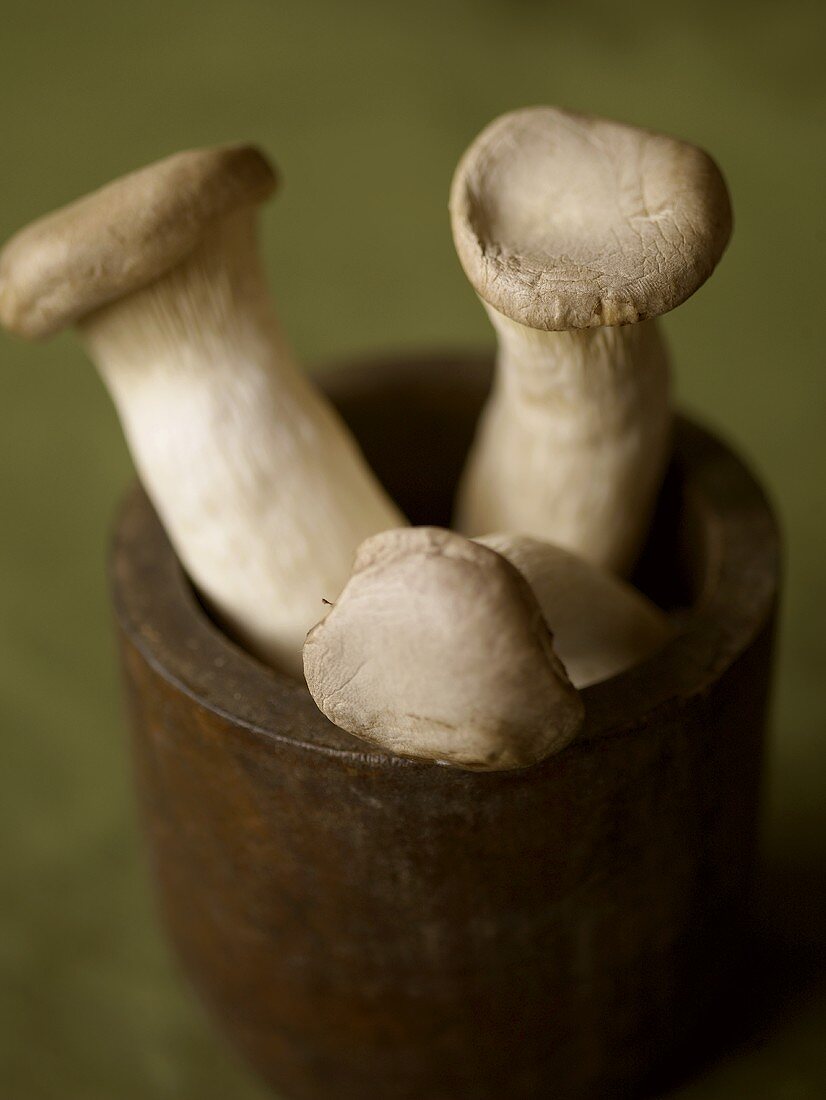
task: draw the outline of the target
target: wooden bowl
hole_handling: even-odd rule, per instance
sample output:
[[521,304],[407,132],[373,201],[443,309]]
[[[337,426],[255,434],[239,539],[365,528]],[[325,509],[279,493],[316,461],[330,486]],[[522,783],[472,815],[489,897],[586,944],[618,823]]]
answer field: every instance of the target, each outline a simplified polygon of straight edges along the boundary
[[[143,816],[166,926],[188,976],[220,1027],[281,1095],[292,1100],[525,1100],[635,1094],[693,1059],[708,1025],[729,1011],[754,862],[761,765],[778,576],[778,535],[772,512],[755,480],[734,455],[708,432],[681,419],[672,467],[636,582],[671,610],[681,625],[677,637],[642,666],[585,690],[586,728],[575,744],[538,766],[515,773],[476,773],[403,759],[360,742],[329,723],[316,709],[305,687],[263,667],[221,632],[200,606],[145,496],[132,492],[116,525],[111,571]],[[414,522],[448,523],[450,498],[491,373],[488,361],[448,354],[341,368],[327,386],[376,469]]]

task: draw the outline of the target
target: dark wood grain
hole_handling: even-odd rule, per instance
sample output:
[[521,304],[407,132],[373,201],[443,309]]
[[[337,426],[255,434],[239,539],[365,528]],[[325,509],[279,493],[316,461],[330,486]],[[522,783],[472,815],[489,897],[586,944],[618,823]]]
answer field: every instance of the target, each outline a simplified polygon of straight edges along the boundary
[[[166,926],[189,977],[224,1032],[283,1096],[295,1100],[517,1100],[632,1095],[695,1058],[707,1034],[733,1009],[755,852],[762,752],[778,577],[778,537],[771,510],[751,475],[725,446],[693,423],[678,423],[674,463],[637,581],[672,610],[682,627],[672,642],[643,665],[585,691],[587,726],[578,742],[539,766],[518,773],[480,774],[403,759],[359,742],[321,717],[304,687],[263,667],[222,634],[199,606],[144,495],[134,491],[117,521],[111,568],[143,816]],[[488,362],[448,355],[354,366],[337,372],[329,389],[382,478],[416,522],[447,522],[450,497],[490,375]]]

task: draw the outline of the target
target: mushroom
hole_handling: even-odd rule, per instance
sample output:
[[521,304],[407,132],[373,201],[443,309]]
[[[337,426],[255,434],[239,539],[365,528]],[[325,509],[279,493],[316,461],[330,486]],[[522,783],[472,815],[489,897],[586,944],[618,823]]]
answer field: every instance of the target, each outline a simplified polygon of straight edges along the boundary
[[334,598],[346,582],[356,547],[369,535],[405,522],[379,485],[340,419],[297,368],[276,324],[256,250],[256,208],[275,189],[275,174],[263,155],[254,147],[230,146],[182,152],[126,176],[21,230],[0,253],[0,323],[25,338],[48,336],[74,321],[115,402],[140,476],[192,581],[222,622],[253,654],[299,676],[304,635],[317,619],[323,597]]
[[305,680],[319,709],[340,728],[400,753],[489,771],[527,766],[564,747],[576,734],[584,717],[577,689],[611,677],[645,660],[674,634],[667,616],[630,585],[564,549],[529,537],[497,534],[473,540],[437,527],[389,530],[367,540],[358,550],[352,577],[324,619],[309,632],[304,649]]
[[516,567],[529,583],[554,637],[554,646],[573,684],[580,689],[618,674],[640,663],[661,647],[674,633],[671,622],[663,611],[625,581],[563,548],[530,537],[495,534],[474,540],[498,553]]
[[481,770],[502,770],[528,766],[569,744],[583,722],[583,704],[553,649],[552,637],[531,588],[517,569],[494,551],[443,529],[423,527],[387,531],[369,538],[358,550],[352,575],[336,603],[308,635],[304,649],[304,670],[309,689],[321,711],[342,729],[401,754]]
[[455,246],[466,274],[485,307],[498,336],[498,373],[459,487],[457,524],[469,536],[491,531],[516,531],[554,542],[616,572],[627,572],[639,553],[668,458],[671,420],[667,355],[653,319],[680,304],[702,285],[721,257],[731,232],[731,212],[726,186],[718,168],[704,151],[673,138],[548,107],[520,109],[496,119],[476,138],[459,163],[451,186],[450,209]]

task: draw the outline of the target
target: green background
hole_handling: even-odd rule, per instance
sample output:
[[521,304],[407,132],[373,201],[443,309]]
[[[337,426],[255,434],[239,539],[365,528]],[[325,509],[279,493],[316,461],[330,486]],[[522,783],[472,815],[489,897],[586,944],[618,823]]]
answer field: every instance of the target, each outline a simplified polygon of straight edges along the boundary
[[[555,103],[675,133],[710,148],[729,179],[736,215],[734,242],[710,285],[664,321],[676,362],[680,400],[746,453],[776,500],[787,534],[787,572],[766,825],[765,945],[754,966],[765,988],[758,1022],[726,1056],[675,1093],[675,1097],[811,1098],[826,1096],[826,695],[826,570],[826,404],[822,371],[823,251],[824,22],[819,3],[638,5],[506,2],[408,4],[237,0],[42,3],[4,0],[0,30],[1,117],[0,236],[116,175],[180,148],[238,139],[259,141],[281,167],[286,183],[264,217],[265,250],[283,321],[300,353],[311,362],[377,349],[489,345],[488,327],[453,255],[446,212],[448,182],[459,153],[490,118],[517,105]],[[259,1099],[264,1092],[213,1036],[175,971],[155,921],[136,833],[104,575],[104,548],[115,503],[130,476],[130,463],[104,391],[70,335],[36,348],[2,338],[0,482],[0,1092],[16,1100]]]

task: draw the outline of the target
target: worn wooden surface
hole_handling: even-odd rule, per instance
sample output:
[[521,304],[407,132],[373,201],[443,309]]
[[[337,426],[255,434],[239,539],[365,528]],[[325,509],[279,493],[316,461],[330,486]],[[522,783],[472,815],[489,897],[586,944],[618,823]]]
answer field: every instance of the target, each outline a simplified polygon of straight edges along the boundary
[[[446,1100],[624,1095],[652,1088],[690,1062],[731,1012],[752,868],[778,565],[776,525],[760,490],[736,458],[703,430],[683,421],[677,432],[675,461],[650,549],[637,580],[673,610],[683,629],[667,647],[644,665],[584,692],[588,716],[581,740],[543,765],[520,773],[476,774],[397,758],[364,745],[331,725],[316,710],[305,688],[259,666],[214,627],[196,601],[144,497],[136,492],[126,503],[116,532],[112,570],[143,815],[166,925],[190,979],[222,1028],[283,1096],[297,1100]],[[339,371],[334,395],[378,470],[415,521],[446,522],[448,496],[486,384],[487,367],[469,359],[434,358]]]

